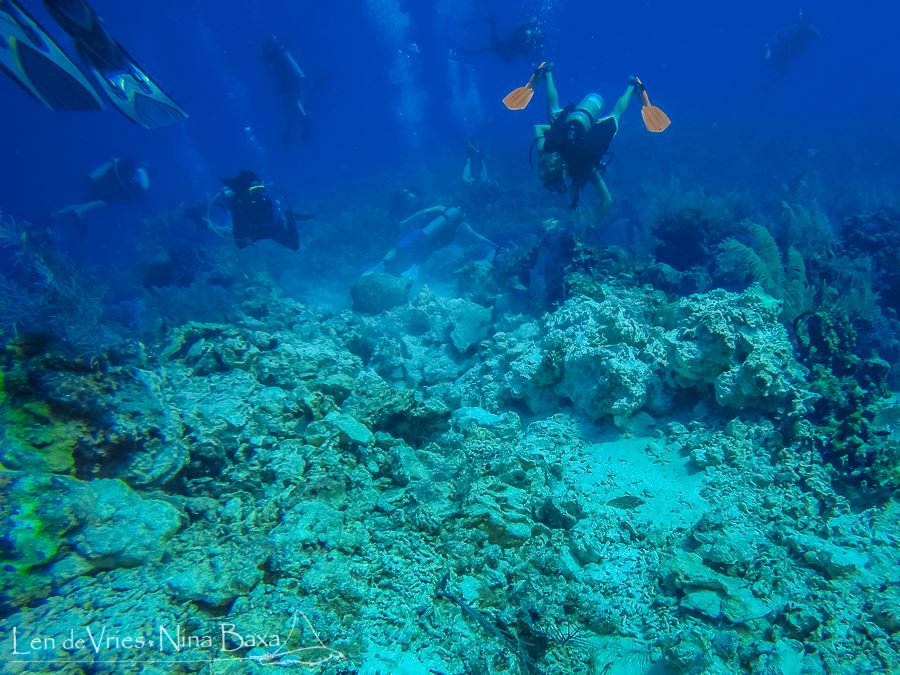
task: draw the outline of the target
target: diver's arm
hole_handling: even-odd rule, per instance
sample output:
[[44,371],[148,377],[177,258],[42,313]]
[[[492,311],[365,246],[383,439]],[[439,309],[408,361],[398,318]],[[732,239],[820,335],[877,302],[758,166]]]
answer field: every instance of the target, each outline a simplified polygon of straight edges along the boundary
[[430,207],[418,211],[412,214],[402,221],[399,225],[401,228],[405,228],[415,221],[417,221],[433,213],[444,212],[448,209],[440,204],[436,206]]
[[602,177],[599,172],[594,171],[591,177],[591,182],[597,190],[599,196],[600,202],[597,207],[595,213],[597,221],[602,221],[608,213],[613,201],[612,197]]
[[537,150],[540,153],[544,151],[545,133],[551,129],[551,125],[543,124],[534,126],[534,139]]
[[485,259],[493,261],[498,248],[497,244],[473,229],[467,221],[463,221],[457,228],[454,234],[455,239],[460,239],[467,240],[473,244],[480,244],[480,250],[479,254],[481,259]]
[[105,175],[112,171],[117,171],[117,166],[120,161],[120,158],[116,157],[99,166],[88,174],[89,180],[97,182],[104,178]]
[[478,241],[478,242],[492,246],[496,246],[496,244],[483,235],[474,230],[468,222],[464,221],[458,225],[457,234],[467,236]]

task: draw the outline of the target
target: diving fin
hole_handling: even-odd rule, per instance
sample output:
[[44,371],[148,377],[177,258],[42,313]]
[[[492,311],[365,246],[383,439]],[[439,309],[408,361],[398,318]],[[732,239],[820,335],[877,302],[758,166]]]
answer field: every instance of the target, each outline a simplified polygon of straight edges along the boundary
[[0,65],[21,87],[49,109],[67,111],[103,109],[103,103],[91,83],[59,46],[15,0],[0,0],[0,40]]
[[534,87],[542,73],[546,62],[542,62],[533,72],[526,85],[517,88],[513,90],[503,98],[503,102],[506,107],[511,110],[522,110],[526,108],[530,102],[534,94]]
[[663,132],[671,123],[670,119],[662,110],[651,104],[643,84],[639,78],[635,78],[638,87],[639,87],[642,99],[641,115],[647,130],[652,132],[659,133]]
[[160,127],[187,117],[183,109],[156,84],[124,49],[107,31],[102,21],[86,0],[43,0],[49,13],[65,32],[69,34],[79,55],[100,91],[114,107],[134,122],[146,128]]
[[101,66],[92,62],[89,51],[76,44],[79,52],[88,64],[95,81],[112,105],[124,115],[144,128],[156,128],[169,125],[188,117],[183,108],[157,85],[117,42],[113,41],[115,47],[118,52],[118,60],[123,66],[114,68]]

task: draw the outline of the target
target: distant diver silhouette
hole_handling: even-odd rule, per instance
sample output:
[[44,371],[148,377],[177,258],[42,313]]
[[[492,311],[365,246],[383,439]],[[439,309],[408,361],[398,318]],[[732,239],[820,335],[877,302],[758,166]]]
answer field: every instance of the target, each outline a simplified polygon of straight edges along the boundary
[[488,52],[492,53],[500,59],[509,62],[520,59],[531,60],[539,59],[543,51],[543,36],[540,28],[539,21],[536,17],[532,17],[526,22],[519,25],[508,35],[500,36],[494,18],[476,19],[466,23],[471,24],[487,22],[490,28],[490,42],[486,47],[457,49],[456,52],[462,55],[471,55]]
[[309,79],[300,67],[292,53],[280,41],[276,36],[272,36],[263,46],[263,54],[275,78],[279,96],[283,100],[285,115],[284,144],[289,145],[292,139],[294,128],[299,127],[301,140],[306,143],[311,137],[311,121],[307,108],[311,88]]
[[766,45],[765,62],[775,68],[779,73],[784,74],[802,54],[806,52],[814,40],[821,37],[818,31],[812,24],[808,16],[801,10],[799,14],[798,21],[778,32],[770,44]]

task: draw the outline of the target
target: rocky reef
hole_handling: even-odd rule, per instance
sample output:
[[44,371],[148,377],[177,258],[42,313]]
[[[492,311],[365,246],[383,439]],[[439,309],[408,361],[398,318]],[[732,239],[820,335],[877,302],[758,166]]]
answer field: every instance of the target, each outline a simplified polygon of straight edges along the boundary
[[[120,646],[125,637],[158,642],[138,655],[163,659],[160,672],[252,672],[259,663],[293,665],[326,673],[526,672],[535,673],[889,672],[899,669],[900,598],[896,557],[900,511],[887,496],[897,487],[896,437],[878,436],[874,396],[868,429],[855,454],[834,455],[833,436],[853,436],[839,410],[841,367],[796,349],[782,319],[783,303],[755,285],[739,292],[712,290],[673,298],[660,290],[613,278],[591,284],[542,317],[497,312],[476,294],[448,299],[402,282],[375,278],[356,287],[357,310],[335,312],[305,306],[263,288],[249,288],[227,323],[188,322],[168,330],[154,349],[128,340],[86,359],[7,347],[3,392],[3,571],[0,577],[1,640],[60,636],[55,647],[28,650],[18,672],[46,672],[48,659],[82,659],[90,672],[138,672],[140,659]],[[61,637],[101,625],[120,639],[117,648],[66,650]],[[849,472],[878,465],[865,474],[866,486],[850,494],[840,486]]]

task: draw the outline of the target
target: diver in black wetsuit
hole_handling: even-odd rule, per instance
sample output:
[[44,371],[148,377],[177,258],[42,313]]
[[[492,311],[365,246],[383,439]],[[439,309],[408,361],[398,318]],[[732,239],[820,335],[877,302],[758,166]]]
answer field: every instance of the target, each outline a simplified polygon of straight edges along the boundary
[[629,78],[627,88],[617,101],[610,114],[602,116],[603,98],[597,93],[586,94],[577,106],[573,103],[561,109],[551,70],[553,64],[541,64],[534,74],[545,82],[549,124],[536,125],[534,129],[535,145],[538,151],[538,174],[544,186],[555,192],[569,192],[571,196],[571,209],[578,207],[580,192],[586,184],[593,184],[601,198],[595,214],[598,221],[604,217],[612,203],[612,198],[603,177],[606,165],[603,158],[618,131],[619,121],[634,95],[639,94],[643,86],[638,77]]
[[291,53],[274,35],[264,45],[263,52],[276,80],[279,95],[283,102],[286,117],[284,138],[285,146],[290,143],[294,126],[298,125],[300,129],[300,138],[304,143],[311,138],[311,123],[307,108],[307,102],[310,91],[309,80]]
[[487,46],[480,48],[456,50],[463,55],[470,55],[486,52],[490,52],[503,61],[513,61],[518,59],[539,60],[544,48],[543,37],[537,17],[531,17],[528,21],[518,26],[508,35],[502,37],[498,32],[495,20],[491,18],[477,20],[468,23],[475,23],[481,21],[488,21],[491,30],[490,42]]
[[283,209],[280,204],[267,195],[264,183],[253,171],[244,170],[232,178],[223,178],[222,182],[225,186],[232,218],[234,240],[238,248],[245,248],[251,244],[263,239],[270,239],[291,250],[297,250],[299,246],[299,236],[296,221],[312,217],[297,214],[289,209]]
[[778,32],[770,44],[766,46],[765,62],[773,67],[781,74],[786,73],[796,59],[807,50],[814,40],[821,37],[817,30],[812,24],[807,15],[801,10],[797,22]]

